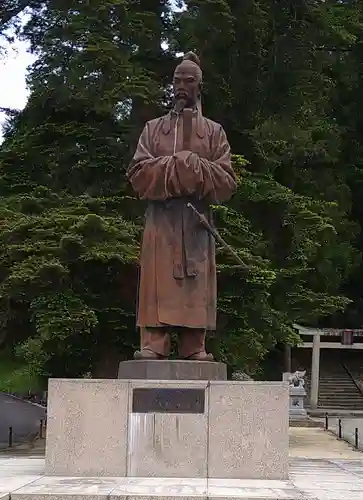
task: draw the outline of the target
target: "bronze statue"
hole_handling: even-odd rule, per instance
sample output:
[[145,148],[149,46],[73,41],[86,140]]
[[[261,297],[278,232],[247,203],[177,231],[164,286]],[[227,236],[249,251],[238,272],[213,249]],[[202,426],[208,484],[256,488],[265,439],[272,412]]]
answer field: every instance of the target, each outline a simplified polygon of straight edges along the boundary
[[167,115],[147,122],[140,137],[136,151],[127,174],[133,188],[140,198],[148,201],[141,253],[137,324],[141,331],[141,349],[135,352],[134,359],[166,359],[170,352],[170,336],[173,331],[179,334],[179,354],[181,358],[205,361],[213,360],[213,356],[206,353],[205,344],[206,331],[216,329],[216,300],[217,296],[215,250],[215,240],[201,223],[190,204],[212,224],[210,204],[217,204],[230,199],[236,187],[235,175],[231,163],[230,147],[222,126],[204,117],[201,112],[200,97],[202,73],[196,54],[188,53],[177,67],[173,77],[174,107]]

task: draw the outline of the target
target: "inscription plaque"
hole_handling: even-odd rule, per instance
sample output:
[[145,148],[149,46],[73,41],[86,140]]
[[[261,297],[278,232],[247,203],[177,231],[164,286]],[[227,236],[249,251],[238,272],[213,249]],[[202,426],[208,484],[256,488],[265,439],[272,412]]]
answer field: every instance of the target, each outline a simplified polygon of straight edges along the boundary
[[205,405],[205,389],[157,388],[133,388],[132,413],[204,413]]

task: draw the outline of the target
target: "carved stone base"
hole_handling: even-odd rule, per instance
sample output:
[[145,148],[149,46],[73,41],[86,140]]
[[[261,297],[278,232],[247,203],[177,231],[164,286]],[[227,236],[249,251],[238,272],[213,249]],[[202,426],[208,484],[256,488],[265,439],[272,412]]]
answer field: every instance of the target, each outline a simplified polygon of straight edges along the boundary
[[[48,410],[45,470],[46,476],[79,477],[89,477],[90,499],[94,493],[91,487],[93,479],[114,477],[145,478],[195,478],[213,480],[245,479],[254,480],[288,480],[288,386],[283,382],[251,382],[191,380],[177,381],[133,380],[50,379]],[[207,499],[206,493],[195,494],[191,491],[179,496],[180,500]],[[211,500],[236,497],[233,492],[210,495]],[[134,496],[123,491],[119,497],[137,500]],[[243,499],[262,498],[257,495],[245,494]],[[75,490],[73,498],[82,498],[79,494]],[[163,498],[174,498],[171,493]],[[158,498],[156,492],[150,500]],[[14,495],[14,500],[27,500],[18,498]],[[41,494],[33,500],[42,498]]]
[[145,360],[133,360],[121,362],[119,366],[118,379],[134,379],[157,380],[213,380],[220,381],[227,380],[227,368],[226,364],[218,362],[178,360]]
[[304,387],[299,387],[289,386],[290,398],[290,409],[289,407],[290,420],[298,420],[307,419],[308,417],[306,409],[304,407],[304,400],[306,396],[306,392]]

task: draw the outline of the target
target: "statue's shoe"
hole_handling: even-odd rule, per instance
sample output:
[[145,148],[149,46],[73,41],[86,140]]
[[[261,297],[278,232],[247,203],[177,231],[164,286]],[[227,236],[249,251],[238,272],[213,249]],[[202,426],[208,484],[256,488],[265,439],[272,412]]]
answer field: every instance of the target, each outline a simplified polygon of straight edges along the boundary
[[212,354],[210,353],[206,353],[205,351],[203,352],[196,353],[185,358],[186,360],[205,361],[214,361],[214,358]]
[[148,359],[153,360],[165,359],[165,357],[148,349],[142,349],[134,352],[134,359],[137,360]]

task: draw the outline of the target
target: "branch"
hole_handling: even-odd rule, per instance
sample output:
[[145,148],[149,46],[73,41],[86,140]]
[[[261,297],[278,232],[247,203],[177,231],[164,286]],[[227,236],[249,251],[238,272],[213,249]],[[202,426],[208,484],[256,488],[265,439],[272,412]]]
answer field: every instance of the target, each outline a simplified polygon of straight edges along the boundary
[[353,49],[353,47],[346,48],[334,47],[329,47],[321,46],[319,47],[314,47],[314,50],[317,51],[336,52],[351,52]]
[[5,5],[0,7],[0,30],[4,28],[13,18],[17,16],[22,12],[28,7],[32,7],[36,5],[41,3],[40,1],[28,0],[17,0],[17,2],[5,0]]

